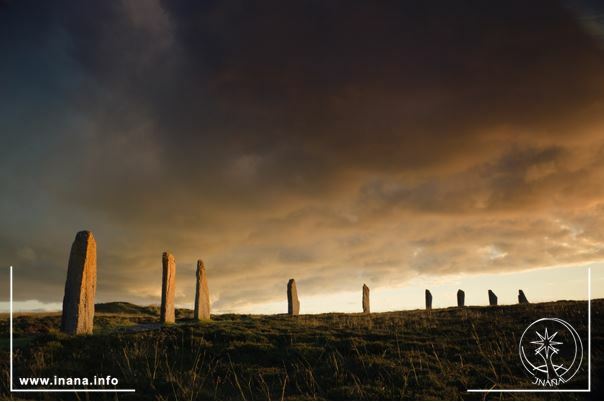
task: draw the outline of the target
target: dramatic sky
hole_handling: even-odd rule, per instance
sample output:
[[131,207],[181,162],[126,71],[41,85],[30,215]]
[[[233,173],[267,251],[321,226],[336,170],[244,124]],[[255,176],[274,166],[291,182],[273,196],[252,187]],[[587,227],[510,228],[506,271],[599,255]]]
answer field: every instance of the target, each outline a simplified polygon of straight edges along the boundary
[[[287,280],[296,277],[304,311],[359,310],[361,285],[367,283],[375,294],[391,295],[375,302],[383,310],[406,306],[404,289],[422,290],[450,281],[447,296],[477,280],[476,304],[485,303],[487,286],[511,303],[519,286],[539,300],[585,296],[568,291],[571,278],[580,278],[583,293],[586,267],[592,264],[603,278],[604,244],[604,7],[597,2],[511,1],[154,1],[40,2],[0,0],[0,263],[15,266],[15,300],[34,306],[54,306],[62,299],[69,249],[77,230],[92,230],[98,242],[98,301],[123,300],[145,304],[160,302],[162,251],[173,251],[177,264],[177,305],[192,304],[195,261],[201,257],[207,266],[214,311],[282,311]],[[541,277],[549,278],[560,293],[545,289]]]

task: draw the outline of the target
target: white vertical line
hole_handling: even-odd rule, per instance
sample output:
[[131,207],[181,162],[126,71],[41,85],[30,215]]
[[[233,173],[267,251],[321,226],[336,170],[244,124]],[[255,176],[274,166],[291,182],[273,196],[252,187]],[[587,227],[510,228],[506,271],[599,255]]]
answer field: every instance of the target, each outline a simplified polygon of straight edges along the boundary
[[500,392],[507,392],[511,393],[516,392],[591,392],[591,293],[591,266],[587,267],[588,289],[588,385],[587,389],[559,389],[555,390],[539,389],[468,389],[467,392],[479,392],[483,393]]
[[591,267],[588,267],[588,389],[591,393]]
[[10,326],[9,330],[10,336],[10,391],[13,392],[13,268],[14,267],[10,266],[9,273],[9,302],[10,322]]

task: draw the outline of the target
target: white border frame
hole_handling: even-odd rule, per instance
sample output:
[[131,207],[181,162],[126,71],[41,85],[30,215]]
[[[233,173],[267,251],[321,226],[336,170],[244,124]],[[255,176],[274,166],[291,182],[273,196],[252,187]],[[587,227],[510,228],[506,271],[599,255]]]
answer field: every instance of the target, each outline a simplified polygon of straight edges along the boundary
[[[136,389],[15,389],[13,386],[13,266],[10,266],[9,273],[9,292],[10,338],[10,392],[102,392],[136,392]],[[591,267],[587,267],[588,279],[588,389],[468,389],[467,392],[472,393],[484,393],[499,392],[503,393],[522,392],[528,393],[533,392],[591,392]]]
[[584,392],[591,392],[591,267],[587,267],[588,281],[588,389],[468,389],[467,393],[489,393],[493,392],[508,393],[519,393],[560,392],[571,393]]
[[9,281],[10,282],[9,289],[9,299],[10,329],[9,328],[10,336],[10,393],[17,392],[83,392],[87,393],[92,392],[136,392],[136,389],[15,389],[13,385],[13,266],[10,266]]

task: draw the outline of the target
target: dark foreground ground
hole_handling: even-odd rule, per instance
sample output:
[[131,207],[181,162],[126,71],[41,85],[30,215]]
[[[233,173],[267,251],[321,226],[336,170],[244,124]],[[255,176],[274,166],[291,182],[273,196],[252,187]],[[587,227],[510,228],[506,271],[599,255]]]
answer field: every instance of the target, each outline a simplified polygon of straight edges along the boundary
[[[156,309],[140,307],[124,303],[111,303],[98,306],[95,321],[95,335],[71,337],[58,333],[60,317],[52,314],[15,316],[15,383],[21,377],[112,377],[120,379],[119,388],[135,388],[137,393],[9,393],[8,316],[0,316],[0,399],[194,399],[486,399],[595,399],[603,396],[604,360],[602,315],[604,311],[604,299],[592,302],[592,393],[473,394],[465,391],[474,388],[524,388],[532,386],[518,359],[518,341],[524,329],[534,320],[545,317],[561,318],[572,324],[583,338],[587,356],[587,303],[568,301],[520,306],[476,307],[382,313],[365,316],[358,314],[332,314],[310,315],[291,318],[281,315],[220,315],[205,323],[192,323],[190,310],[178,310],[176,325],[160,329]],[[569,384],[574,388],[587,387],[587,358],[583,368]]]

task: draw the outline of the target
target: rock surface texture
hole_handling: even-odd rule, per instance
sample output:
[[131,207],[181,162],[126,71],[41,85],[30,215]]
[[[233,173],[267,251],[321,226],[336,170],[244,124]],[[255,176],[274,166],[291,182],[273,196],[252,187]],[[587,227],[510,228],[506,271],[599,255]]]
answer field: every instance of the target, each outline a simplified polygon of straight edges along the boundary
[[82,231],[77,233],[71,249],[68,265],[67,276],[63,301],[61,327],[62,331],[69,334],[89,334],[93,333],[94,306],[96,287],[97,266],[96,263],[96,241],[91,231]]
[[519,290],[518,299],[519,304],[529,304],[529,302],[524,293],[523,290]]
[[175,285],[175,277],[176,269],[174,256],[168,252],[164,252],[162,256],[162,292],[160,316],[160,323],[175,323],[175,309],[174,305]]
[[196,289],[194,311],[194,319],[199,320],[210,320],[210,298],[205,266],[202,260],[197,260],[196,279]]
[[288,314],[294,316],[299,315],[300,304],[298,298],[296,284],[294,279],[290,279],[287,285],[288,310]]
[[370,308],[369,291],[370,291],[366,284],[363,284],[362,293],[362,303],[363,313],[368,314],[370,313]]
[[425,291],[425,299],[426,309],[431,309],[432,307],[432,297],[431,293],[427,288]]
[[490,306],[497,306],[497,297],[492,290],[489,289],[488,291],[489,303]]
[[457,303],[458,307],[464,307],[465,303],[465,293],[463,290],[459,289],[457,293]]

